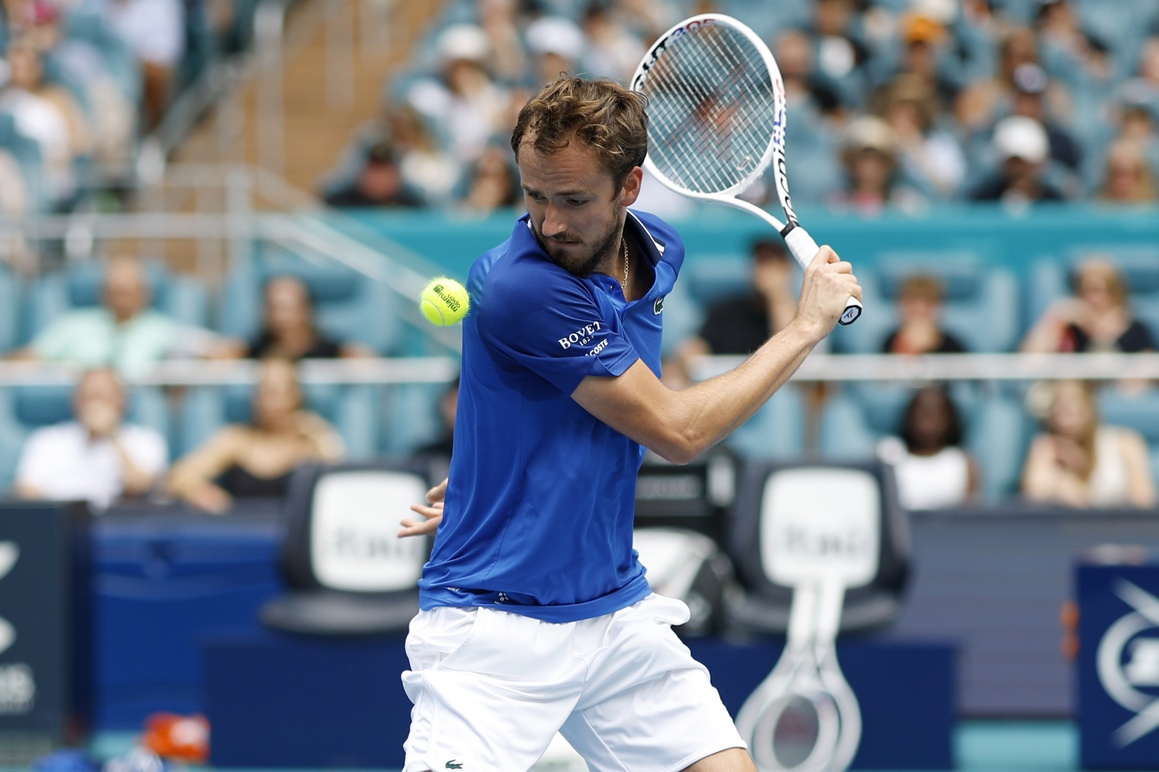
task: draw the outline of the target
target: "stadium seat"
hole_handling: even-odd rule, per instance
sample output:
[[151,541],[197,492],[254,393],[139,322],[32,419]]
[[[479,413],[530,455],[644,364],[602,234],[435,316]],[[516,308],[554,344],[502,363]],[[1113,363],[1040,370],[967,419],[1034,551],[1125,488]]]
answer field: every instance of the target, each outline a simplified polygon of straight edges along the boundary
[[789,460],[800,457],[806,450],[807,413],[806,398],[799,386],[788,384],[779,389],[768,402],[758,410],[756,414],[730,434],[723,444],[744,458],[760,461]]
[[[872,521],[873,534],[867,535],[865,545],[876,544],[872,576],[867,584],[846,590],[840,628],[844,633],[873,631],[891,623],[898,615],[909,572],[910,546],[908,515],[900,505],[892,469],[880,461],[860,462],[827,462],[753,463],[742,466],[730,522],[727,549],[744,592],[736,594],[726,608],[726,629],[743,634],[784,634],[788,627],[792,588],[778,581],[774,555],[801,562],[819,556],[792,551],[810,547],[810,538],[827,539],[855,521],[857,513]],[[825,530],[809,534],[783,531],[800,528],[799,512],[804,512]],[[855,519],[845,521],[847,513]]]
[[712,304],[731,296],[745,293],[750,287],[751,259],[741,252],[725,252],[716,254],[698,254],[683,265],[677,285],[682,285],[692,301],[699,305],[702,314]]
[[418,581],[430,547],[426,538],[398,539],[396,518],[384,517],[384,511],[406,511],[412,502],[422,501],[430,483],[419,469],[401,464],[378,463],[370,465],[305,465],[294,472],[288,497],[286,534],[281,551],[281,567],[289,591],[262,606],[259,619],[269,628],[293,633],[324,636],[361,636],[404,632],[418,610]]
[[224,334],[249,340],[255,337],[260,327],[264,284],[271,278],[281,275],[294,275],[308,286],[318,325],[326,334],[339,340],[363,343],[380,355],[393,354],[399,343],[402,325],[395,312],[396,304],[387,279],[372,279],[350,268],[332,263],[326,264],[308,262],[303,258],[287,254],[259,255],[248,265],[234,270],[226,279],[218,312],[218,330]]
[[664,299],[663,322],[662,357],[666,359],[674,354],[681,342],[698,333],[703,321],[704,305],[696,299],[693,281],[682,277],[676,283],[673,289]]
[[943,294],[942,319],[945,329],[960,339],[971,353],[1011,351],[1017,343],[1021,321],[1018,317],[1018,284],[1014,273],[1008,268],[988,265],[975,253],[941,251],[936,253],[880,252],[870,272],[858,274],[864,293],[864,307],[875,309],[875,313],[867,314],[834,337],[834,346],[842,353],[878,353],[888,334],[897,324],[896,314],[887,310],[896,306],[899,288],[907,278],[917,275],[931,275],[941,280]]
[[381,432],[377,448],[379,453],[388,457],[403,457],[411,455],[421,446],[438,438],[441,428],[438,406],[439,399],[447,387],[443,384],[412,383],[391,385],[378,389],[377,405],[381,411]]
[[16,130],[14,117],[11,113],[0,111],[0,147],[9,151],[17,162],[23,175],[28,195],[28,207],[30,212],[45,212],[47,205],[47,193],[44,183],[44,164],[40,145],[37,141],[27,137]]
[[0,264],[0,353],[10,352],[18,346],[24,295],[24,283],[8,264]]

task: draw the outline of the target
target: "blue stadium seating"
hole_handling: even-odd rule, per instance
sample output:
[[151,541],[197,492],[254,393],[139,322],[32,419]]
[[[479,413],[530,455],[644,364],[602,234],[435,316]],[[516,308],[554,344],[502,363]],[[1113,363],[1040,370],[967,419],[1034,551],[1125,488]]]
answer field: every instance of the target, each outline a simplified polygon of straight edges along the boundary
[[23,302],[24,282],[7,264],[0,264],[0,353],[11,351],[18,346]]
[[878,353],[889,332],[897,325],[896,315],[885,310],[895,307],[900,287],[907,278],[917,275],[931,275],[941,280],[943,292],[942,318],[945,329],[960,339],[971,353],[1010,351],[1016,346],[1022,323],[1018,311],[1018,282],[1013,272],[1007,268],[987,265],[973,252],[945,250],[939,253],[888,251],[879,253],[871,271],[859,271],[858,277],[863,287],[865,308],[875,309],[834,337],[834,348],[841,353]]
[[806,418],[808,414],[805,397],[800,389],[793,384],[783,387],[751,418],[732,433],[723,444],[744,458],[759,461],[781,461],[799,458],[806,452]]

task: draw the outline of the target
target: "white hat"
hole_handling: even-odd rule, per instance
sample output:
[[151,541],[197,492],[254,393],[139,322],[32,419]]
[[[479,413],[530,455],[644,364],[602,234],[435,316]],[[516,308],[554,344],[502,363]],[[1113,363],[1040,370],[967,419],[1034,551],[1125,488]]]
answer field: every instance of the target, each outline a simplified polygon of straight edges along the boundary
[[440,60],[444,63],[456,60],[464,60],[478,62],[482,62],[489,56],[491,49],[490,41],[485,31],[477,25],[468,23],[462,23],[449,26],[440,33],[437,40],[437,49]]
[[1010,116],[999,121],[994,130],[993,138],[994,146],[1003,160],[1015,157],[1037,164],[1047,160],[1049,152],[1049,140],[1043,125],[1034,119],[1024,116]]
[[527,28],[526,37],[528,48],[535,54],[540,55],[552,53],[569,60],[577,60],[585,48],[586,40],[583,32],[574,22],[562,17],[542,17],[531,23]]

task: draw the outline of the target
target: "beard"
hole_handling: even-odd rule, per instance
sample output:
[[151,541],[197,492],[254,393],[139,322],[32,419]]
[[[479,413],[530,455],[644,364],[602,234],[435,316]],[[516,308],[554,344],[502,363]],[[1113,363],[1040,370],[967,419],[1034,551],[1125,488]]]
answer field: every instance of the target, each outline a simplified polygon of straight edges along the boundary
[[578,243],[571,238],[570,233],[552,240],[545,239],[540,231],[533,225],[533,232],[537,241],[553,262],[579,278],[588,278],[608,256],[617,254],[619,243],[623,235],[624,215],[615,220],[609,228],[597,241],[590,251],[578,252],[570,252],[560,249],[558,241]]

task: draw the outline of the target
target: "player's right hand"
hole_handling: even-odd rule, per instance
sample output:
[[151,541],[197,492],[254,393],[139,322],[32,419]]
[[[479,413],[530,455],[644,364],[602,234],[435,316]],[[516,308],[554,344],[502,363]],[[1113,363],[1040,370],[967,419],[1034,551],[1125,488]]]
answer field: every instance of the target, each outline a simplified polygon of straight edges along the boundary
[[852,264],[842,260],[831,247],[824,245],[818,251],[806,269],[798,309],[798,317],[802,322],[815,328],[822,337],[832,331],[843,313],[850,297],[862,299],[862,289],[854,274]]

